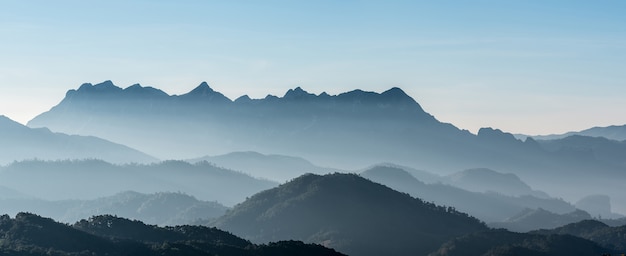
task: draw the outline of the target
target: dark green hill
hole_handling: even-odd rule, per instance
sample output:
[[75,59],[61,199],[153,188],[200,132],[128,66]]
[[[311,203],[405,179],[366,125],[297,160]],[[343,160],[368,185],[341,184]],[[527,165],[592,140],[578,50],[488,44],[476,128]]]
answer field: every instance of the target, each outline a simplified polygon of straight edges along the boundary
[[150,255],[148,247],[142,244],[129,242],[125,243],[117,243],[104,238],[82,232],[67,225],[56,222],[50,219],[27,213],[19,213],[13,220],[7,215],[0,216],[0,234],[2,238],[0,249],[3,253],[10,255],[45,255],[50,252],[54,255],[87,255],[91,253],[98,255],[136,255],[141,254]]
[[491,230],[467,235],[453,239],[443,244],[439,250],[430,254],[430,256],[460,256],[473,255],[496,256],[516,256],[520,255],[529,256],[551,256],[592,255],[603,255],[607,253],[614,253],[614,251],[605,248],[593,242],[581,238],[565,235],[551,235],[547,236],[541,235],[521,233],[516,233],[503,230]]
[[611,227],[597,220],[586,220],[579,222],[570,224],[557,228],[549,230],[539,230],[532,233],[548,235],[555,234],[570,235],[587,239],[595,242],[603,246],[617,250],[621,252],[626,252],[626,226]]
[[476,219],[452,209],[431,204],[373,182],[354,174],[333,174],[321,176],[312,174],[306,174],[276,188],[260,192],[237,206],[215,222],[215,226],[250,240],[263,243],[280,240],[295,239],[307,242],[320,243],[351,255],[423,255],[434,250],[442,243],[453,237],[486,229],[485,225]]
[[234,255],[253,256],[286,255],[342,255],[332,250],[318,245],[306,244],[295,241],[284,241],[266,245],[256,245],[223,231],[214,228],[187,226],[181,226],[161,228],[108,215],[92,217],[88,220],[83,220],[71,226],[55,222],[50,219],[27,213],[19,213],[13,220],[7,215],[0,216],[0,255],[144,255],[148,256],[155,255]]

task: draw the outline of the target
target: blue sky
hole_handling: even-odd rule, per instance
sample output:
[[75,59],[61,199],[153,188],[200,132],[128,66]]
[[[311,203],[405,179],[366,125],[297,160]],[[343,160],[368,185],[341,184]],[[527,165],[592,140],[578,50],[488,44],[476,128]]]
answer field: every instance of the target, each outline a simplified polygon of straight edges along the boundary
[[67,91],[85,82],[97,83],[109,79],[122,88],[138,83],[159,88],[171,94],[185,93],[204,81],[233,99],[244,94],[259,98],[268,94],[283,95],[288,89],[300,86],[311,92],[336,94],[357,88],[380,92],[395,86],[403,89],[440,120],[474,132],[481,127],[493,127],[516,133],[537,134],[557,133],[585,128],[626,123],[626,1],[278,1],[36,1],[0,0],[0,113],[23,123],[58,103]]

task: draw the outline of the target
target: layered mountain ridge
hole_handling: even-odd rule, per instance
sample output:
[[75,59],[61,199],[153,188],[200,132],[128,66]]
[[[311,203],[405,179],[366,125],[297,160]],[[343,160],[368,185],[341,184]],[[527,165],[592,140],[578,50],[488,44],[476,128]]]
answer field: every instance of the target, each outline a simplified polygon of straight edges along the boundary
[[548,146],[531,138],[521,141],[510,134],[494,128],[483,128],[475,135],[449,124],[440,122],[398,87],[380,93],[355,90],[335,95],[309,93],[301,88],[290,89],[281,97],[269,95],[261,100],[243,96],[233,101],[213,89],[204,82],[188,93],[180,95],[170,95],[155,88],[136,85],[123,89],[116,86],[110,81],[98,84],[85,84],[76,90],[70,90],[62,101],[49,111],[41,114],[27,124],[31,127],[47,127],[51,130],[70,134],[91,135],[127,145],[163,159],[190,159],[205,155],[218,155],[234,152],[254,151],[269,154],[294,155],[328,166],[352,170],[383,162],[388,162],[431,171],[444,175],[461,170],[476,168],[487,168],[514,174],[533,185],[537,189],[556,196],[568,195],[570,202],[597,193],[579,189],[583,184],[587,187],[601,187],[610,191],[602,191],[614,200],[618,210],[626,213],[626,197],[617,189],[626,179],[625,165],[614,163],[618,157],[593,154],[585,158],[578,157],[579,151],[551,150]]

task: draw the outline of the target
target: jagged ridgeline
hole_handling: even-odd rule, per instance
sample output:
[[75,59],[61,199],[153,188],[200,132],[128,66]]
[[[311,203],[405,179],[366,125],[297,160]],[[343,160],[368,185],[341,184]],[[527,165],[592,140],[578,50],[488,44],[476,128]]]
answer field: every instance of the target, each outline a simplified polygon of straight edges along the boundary
[[[49,111],[38,116],[27,124],[31,127],[47,127],[52,130],[72,134],[88,134],[124,144],[163,159],[177,159],[220,154],[235,151],[245,151],[272,152],[289,155],[297,155],[320,162],[336,163],[354,163],[355,158],[367,156],[377,159],[393,160],[414,158],[416,154],[402,150],[417,142],[424,146],[432,146],[435,150],[438,144],[472,136],[468,132],[459,130],[451,125],[438,122],[434,117],[424,111],[418,103],[397,87],[379,94],[357,90],[332,96],[325,93],[316,96],[298,88],[288,91],[283,97],[269,96],[263,99],[254,99],[244,96],[232,101],[203,83],[188,93],[181,95],[169,95],[155,88],[134,85],[122,90],[109,81],[95,85],[83,84],[79,89],[68,91],[65,98]],[[392,145],[397,148],[392,154],[380,148]],[[331,157],[340,153],[342,157]]]
[[[317,164],[345,169],[354,169],[382,162],[390,162],[445,174],[472,168],[487,168],[515,174],[537,189],[553,195],[565,195],[567,200],[575,201],[591,194],[604,194],[610,196],[617,211],[626,212],[626,196],[620,189],[626,180],[626,166],[621,160],[626,149],[626,144],[621,142],[583,145],[559,142],[555,150],[554,144],[535,141],[529,138],[524,141],[518,140],[512,135],[496,129],[482,128],[476,135],[447,123],[443,123],[427,112],[412,98],[399,88],[392,88],[381,93],[356,90],[335,95],[323,93],[315,95],[298,88],[290,90],[280,97],[270,95],[262,99],[252,99],[244,95],[233,101],[203,83],[188,93],[180,95],[170,95],[158,89],[136,85],[123,89],[108,81],[98,84],[84,84],[76,90],[70,90],[58,105],[36,117],[27,124],[31,127],[46,127],[56,132],[95,136],[126,145],[161,159],[189,159],[207,155],[218,155],[236,151],[252,151],[303,157]],[[614,152],[618,155],[600,153],[600,148]],[[603,188],[600,192],[593,188]]]

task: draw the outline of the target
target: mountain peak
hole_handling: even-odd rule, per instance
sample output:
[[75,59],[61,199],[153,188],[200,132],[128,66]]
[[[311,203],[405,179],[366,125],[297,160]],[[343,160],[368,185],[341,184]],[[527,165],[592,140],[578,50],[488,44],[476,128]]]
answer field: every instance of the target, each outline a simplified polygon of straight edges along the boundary
[[388,101],[400,103],[417,104],[419,105],[414,99],[401,89],[397,87],[392,87],[392,88],[380,94],[383,99]]
[[388,90],[381,93],[381,95],[385,95],[399,97],[409,97],[403,90],[397,87],[392,87],[392,88]]
[[285,99],[293,99],[300,98],[311,97],[311,96],[315,97],[315,95],[307,92],[300,87],[296,87],[295,89],[291,89],[287,91],[285,95],[282,97]]
[[510,133],[505,132],[499,129],[495,129],[490,127],[482,127],[484,128],[480,128],[477,134],[478,137],[481,138],[489,140],[501,140],[516,141],[521,142],[518,140]]
[[203,82],[187,94],[204,95],[206,95],[215,92],[208,84],[207,82],[203,81]]
[[105,80],[107,81],[93,85],[90,83],[85,83],[81,85],[77,91],[77,92],[84,93],[96,92],[97,93],[114,93],[121,92],[122,88],[118,87],[110,80]]
[[190,98],[206,100],[213,102],[225,103],[230,102],[232,101],[219,92],[215,91],[209,86],[207,82],[203,82],[191,91],[186,94],[180,96],[187,98]]
[[98,87],[107,88],[116,87],[111,80],[106,80],[98,84],[94,85],[94,87]]
[[239,97],[234,101],[240,103],[245,102],[249,102],[253,100],[247,95],[244,95]]
[[122,90],[124,91],[124,92],[128,94],[128,93],[136,95],[145,96],[160,96],[165,97],[169,96],[168,94],[158,89],[148,86],[144,87],[139,84],[134,84]]

